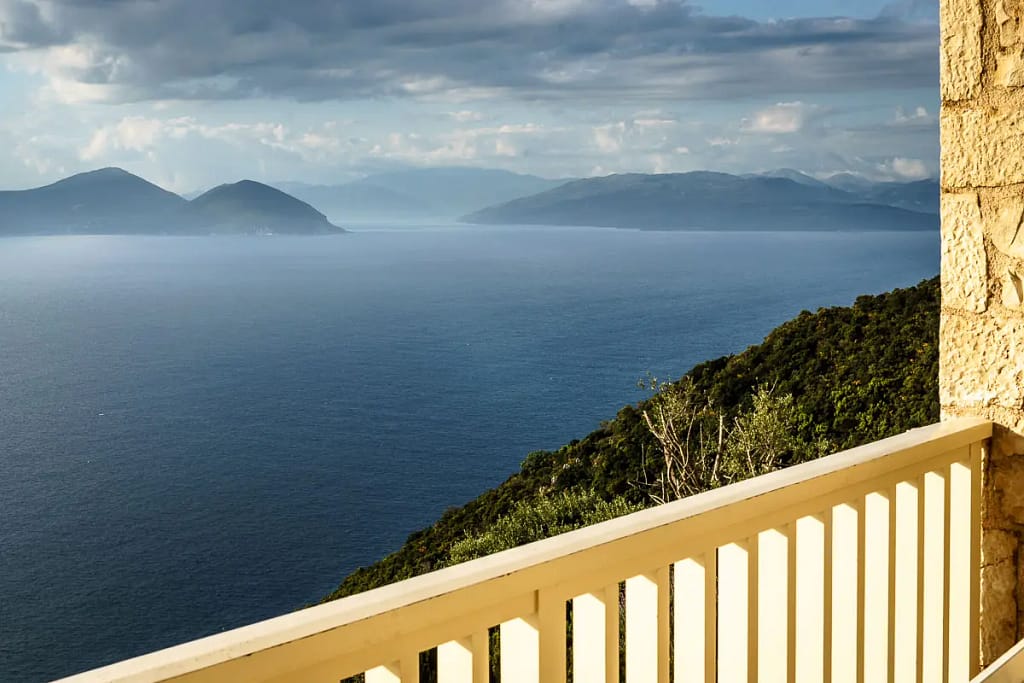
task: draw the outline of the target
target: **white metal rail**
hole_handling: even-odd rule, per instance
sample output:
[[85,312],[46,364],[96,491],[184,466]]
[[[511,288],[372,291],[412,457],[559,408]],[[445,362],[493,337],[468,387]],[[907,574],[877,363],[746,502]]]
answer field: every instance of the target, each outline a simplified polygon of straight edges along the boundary
[[[436,646],[440,681],[486,683],[492,651],[487,629],[500,627],[500,676],[505,683],[565,681],[570,658],[574,682],[619,681],[621,644],[624,649],[626,683],[684,683],[714,681],[968,681],[977,671],[980,464],[993,428],[985,420],[965,419],[939,424],[649,510],[358,595],[94,670],[65,680],[80,683],[103,681],[300,681],[332,683],[364,671],[368,682],[418,682],[420,653]],[[572,604],[572,646],[567,648],[566,601]]]

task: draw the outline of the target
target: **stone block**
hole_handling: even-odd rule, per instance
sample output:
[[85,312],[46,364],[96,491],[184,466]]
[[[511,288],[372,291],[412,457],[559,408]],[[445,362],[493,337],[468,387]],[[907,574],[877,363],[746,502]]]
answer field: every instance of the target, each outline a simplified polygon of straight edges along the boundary
[[1015,559],[1018,542],[1016,535],[1008,531],[997,529],[988,529],[983,532],[981,555],[982,566],[998,564]]
[[1001,287],[1003,305],[1011,309],[1020,309],[1024,304],[1024,277],[1012,270],[1007,270],[1002,280]]
[[[999,463],[992,475],[991,487],[992,491],[1000,502],[1000,511],[1004,519],[1015,524],[1024,523],[1024,456],[1013,456]],[[993,552],[1003,548],[992,548]]]
[[984,312],[987,307],[987,257],[984,246],[982,219],[977,195],[973,193],[961,194],[943,194],[942,199],[942,302],[944,306],[975,312]]
[[941,151],[943,182],[946,187],[997,187],[1024,182],[1024,111],[1011,110],[1005,111],[972,108],[960,111],[944,107],[941,118]]
[[1016,597],[1017,577],[1017,566],[1012,560],[982,567],[981,572],[982,589],[980,602],[982,638],[981,642],[982,658],[985,662],[992,662],[1017,642],[1017,601]]
[[997,59],[996,82],[1005,87],[1020,87],[1024,86],[1024,51],[1018,48],[1006,53],[998,54]]
[[1023,25],[1021,21],[1022,5],[1021,0],[996,0],[993,16],[998,27],[999,41],[1000,46],[1004,48],[1012,47],[1024,42],[1022,34]]
[[980,89],[982,66],[982,12],[979,0],[945,0],[941,5],[942,20],[940,69],[941,73],[941,95],[944,100],[963,100],[975,97]]
[[973,409],[996,406],[1016,411],[1024,411],[1024,318],[1015,312],[992,309],[986,315],[964,314],[960,315],[946,314],[941,321],[940,336],[940,401],[942,405]]
[[1016,198],[1011,201],[1003,201],[991,220],[986,220],[985,230],[996,248],[1004,254],[1016,258],[1024,258],[1024,198]]

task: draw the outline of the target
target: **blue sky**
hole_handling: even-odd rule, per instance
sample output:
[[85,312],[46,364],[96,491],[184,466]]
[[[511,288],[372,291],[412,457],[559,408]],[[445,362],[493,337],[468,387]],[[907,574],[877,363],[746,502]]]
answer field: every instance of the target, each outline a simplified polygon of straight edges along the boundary
[[245,177],[265,181],[343,182],[382,170],[428,166],[479,166],[562,178],[625,172],[676,172],[703,169],[743,172],[789,167],[820,176],[850,171],[881,180],[915,179],[937,174],[937,0],[375,0],[152,0],[0,0],[0,144],[9,152],[0,161],[0,188],[32,187],[84,170],[116,164],[176,191],[190,191]]

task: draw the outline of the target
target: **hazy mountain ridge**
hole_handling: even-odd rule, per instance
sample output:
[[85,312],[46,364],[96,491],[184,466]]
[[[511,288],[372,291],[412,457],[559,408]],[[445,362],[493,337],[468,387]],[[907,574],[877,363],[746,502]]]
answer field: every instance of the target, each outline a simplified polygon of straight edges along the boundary
[[155,232],[167,229],[165,217],[181,214],[189,206],[186,200],[143,179],[117,168],[106,168],[69,177],[46,186],[27,190],[0,192],[0,234],[65,234]]
[[380,173],[340,185],[311,185],[287,182],[277,184],[280,188],[313,205],[332,218],[371,221],[394,220],[454,220],[461,216],[497,204],[547,191],[566,183],[568,179],[551,179],[494,169],[451,167],[415,169]]
[[340,228],[329,222],[326,216],[310,205],[275,188],[254,181],[247,180],[236,183],[221,185],[201,195],[190,202],[186,213],[189,225],[204,232],[241,234],[239,233],[274,233],[297,234],[320,233],[324,234],[342,232]]
[[675,229],[742,230],[803,230],[938,229],[938,185],[934,180],[915,183],[865,183],[861,191],[843,189],[790,169],[762,174],[734,175],[704,171],[676,174],[625,174],[573,181],[549,191],[501,204],[464,216],[463,222],[482,224],[512,224],[569,225],[671,230]]
[[938,224],[938,184],[933,179],[908,183],[874,183],[858,176],[840,174],[824,182],[791,168],[744,176],[704,171],[679,174],[627,174],[577,180],[553,180],[496,170],[461,168],[418,169],[380,174],[342,185],[313,185],[289,182],[278,183],[276,187],[248,180],[220,186],[187,200],[122,169],[110,168],[79,174],[36,189],[0,192],[0,235],[37,234],[319,234],[344,232],[330,220],[417,222],[460,220],[468,223],[570,225],[650,229],[795,230],[935,229]]
[[251,180],[220,186],[190,201],[121,169],[107,168],[72,176],[43,187],[26,190],[0,192],[0,235],[93,234],[250,234],[257,233],[320,234],[345,232],[313,207],[272,187]]

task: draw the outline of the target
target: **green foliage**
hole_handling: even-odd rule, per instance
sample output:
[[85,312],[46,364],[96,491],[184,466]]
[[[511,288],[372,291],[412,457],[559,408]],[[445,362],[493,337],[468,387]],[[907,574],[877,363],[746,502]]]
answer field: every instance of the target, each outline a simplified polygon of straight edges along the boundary
[[561,492],[549,497],[519,502],[510,513],[501,517],[481,533],[467,537],[455,544],[450,551],[451,564],[455,564],[471,560],[583,527],[602,522],[643,509],[641,505],[629,502],[620,497],[607,502],[589,490],[572,490]]
[[722,464],[723,478],[731,482],[761,475],[777,468],[781,463],[798,461],[810,448],[798,437],[799,415],[791,394],[779,395],[763,384],[753,394],[751,407],[737,416],[725,442],[725,457]]
[[[736,444],[749,444],[753,427],[774,436],[770,442],[776,454],[773,468],[884,438],[938,420],[938,363],[939,285],[936,277],[917,286],[877,296],[859,297],[853,306],[805,312],[771,332],[762,343],[735,355],[705,362],[692,369],[681,383],[658,386],[684,386],[701,410],[711,408],[720,419],[704,423],[703,439],[717,442],[719,426],[748,434]],[[453,548],[468,537],[482,536],[525,501],[547,500],[563,492],[586,490],[602,500],[641,504],[649,501],[648,491],[636,485],[664,468],[660,445],[642,415],[654,405],[650,400],[626,406],[592,433],[553,452],[543,451],[528,454],[520,469],[505,482],[463,506],[447,510],[435,524],[411,535],[399,550],[371,566],[356,570],[325,600],[336,599],[449,565]],[[767,418],[764,404],[758,412],[759,387],[772,387],[771,395],[784,404],[773,408],[776,418]],[[724,483],[742,475],[743,448],[737,445],[731,456],[738,459],[735,473],[723,468]],[[795,443],[778,442],[782,425]]]

